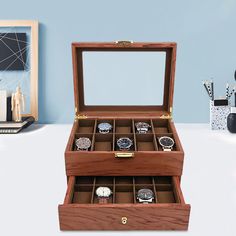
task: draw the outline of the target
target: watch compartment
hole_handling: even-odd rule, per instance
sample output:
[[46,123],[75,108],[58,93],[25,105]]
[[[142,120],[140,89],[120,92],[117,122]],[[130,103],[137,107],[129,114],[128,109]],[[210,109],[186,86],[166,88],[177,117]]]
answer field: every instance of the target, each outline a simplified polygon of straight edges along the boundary
[[[71,176],[68,180],[68,187],[63,205],[59,205],[59,217],[61,230],[130,230],[186,230],[188,226],[190,210],[190,205],[186,204],[183,197],[178,177],[160,177],[165,179],[165,182],[158,181],[159,176],[155,177],[126,176],[119,176],[105,177],[107,176],[88,177],[88,181],[84,181],[87,177]],[[99,204],[95,191],[100,186],[104,186],[108,187],[112,190],[112,194],[107,204]],[[147,188],[152,190],[154,194],[154,199],[152,203],[147,204],[139,203],[137,196],[137,191],[143,188]],[[121,217],[126,217],[128,221],[124,224]]]
[[[84,120],[80,120],[74,123],[65,153],[65,160],[67,176],[86,175],[155,175],[176,175],[180,176],[182,173],[184,153],[176,130],[173,122],[169,120],[157,119],[141,119],[136,118],[130,119],[97,119],[89,118]],[[80,137],[86,137],[90,139],[92,144],[88,151],[78,151],[75,145],[75,140]],[[159,137],[166,136],[173,138],[175,142],[171,152],[164,151],[159,143]],[[138,134],[134,124],[139,121],[145,121],[151,125],[150,131],[145,134]],[[129,150],[120,150],[117,144],[117,140],[122,137],[126,137],[132,140],[133,144]],[[97,125],[102,122],[109,122],[113,127],[111,132],[106,134],[102,134],[98,132]],[[80,133],[86,130],[91,132],[89,133]],[[122,154],[129,155],[124,157],[123,158]],[[168,132],[169,133],[162,133],[160,132]],[[117,156],[121,154],[121,157]]]

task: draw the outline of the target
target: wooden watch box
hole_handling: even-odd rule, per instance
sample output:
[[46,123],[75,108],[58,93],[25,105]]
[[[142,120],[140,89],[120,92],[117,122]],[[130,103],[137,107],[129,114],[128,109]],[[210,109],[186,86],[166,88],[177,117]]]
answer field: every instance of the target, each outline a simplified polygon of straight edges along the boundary
[[[64,203],[59,206],[60,230],[135,230],[139,229],[152,230],[186,230],[188,226],[190,210],[190,205],[186,204],[180,187],[180,178],[182,174],[184,157],[184,152],[172,119],[172,111],[175,71],[176,53],[176,43],[134,43],[125,41],[110,43],[72,43],[74,82],[75,108],[75,119],[65,152],[65,162],[68,185]],[[107,204],[100,204],[96,195],[96,189],[100,186],[109,187],[113,192]],[[140,203],[137,198],[137,191],[144,188],[152,189],[154,196],[153,202],[147,204]],[[171,151],[164,151],[158,139],[164,136],[171,137],[174,141],[174,145]],[[79,150],[74,141],[82,137],[87,137],[92,142],[88,150]],[[122,137],[127,137],[131,140],[133,145],[127,150],[120,150],[116,140]],[[139,133],[134,125],[138,122],[147,122],[150,126],[147,133]],[[111,124],[112,128],[109,133],[103,134],[99,132],[98,125],[105,122]]]

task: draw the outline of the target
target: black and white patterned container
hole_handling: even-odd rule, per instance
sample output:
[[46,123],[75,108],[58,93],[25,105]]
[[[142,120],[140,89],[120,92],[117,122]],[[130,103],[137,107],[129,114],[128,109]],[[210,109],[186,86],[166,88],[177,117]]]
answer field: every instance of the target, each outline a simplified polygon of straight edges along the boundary
[[229,104],[226,106],[216,106],[214,105],[214,101],[210,101],[210,125],[212,130],[223,130],[227,129],[227,118],[230,112],[230,104]]

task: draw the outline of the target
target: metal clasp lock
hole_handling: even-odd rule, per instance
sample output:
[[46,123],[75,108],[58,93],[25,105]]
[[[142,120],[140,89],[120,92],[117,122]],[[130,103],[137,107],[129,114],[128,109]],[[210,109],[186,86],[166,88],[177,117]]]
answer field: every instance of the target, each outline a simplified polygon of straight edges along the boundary
[[115,152],[115,157],[118,158],[130,158],[134,157],[134,153],[130,152],[123,152],[125,153],[121,152],[117,152],[116,154]]
[[128,218],[126,217],[122,217],[121,219],[121,223],[125,225],[126,223],[127,225]]

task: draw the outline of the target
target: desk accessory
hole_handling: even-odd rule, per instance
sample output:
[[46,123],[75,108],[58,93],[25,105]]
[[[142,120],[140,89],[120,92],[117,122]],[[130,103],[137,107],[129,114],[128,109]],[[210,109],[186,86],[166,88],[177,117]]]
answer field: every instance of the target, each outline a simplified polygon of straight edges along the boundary
[[223,98],[215,99],[214,92],[214,82],[212,81],[203,81],[203,84],[205,88],[210,99],[210,126],[212,130],[225,130],[227,127],[227,119],[228,115],[230,112],[230,99],[234,91],[234,87],[230,93],[230,88],[228,82],[226,85],[226,93],[225,98]]
[[33,124],[35,120],[34,117],[30,116],[31,117],[23,117],[21,122],[12,122],[14,121],[8,122],[0,122],[0,134],[14,134],[18,133],[23,129],[28,127],[32,124]]
[[[234,106],[231,107],[231,109],[230,113],[227,118],[227,126],[228,130],[232,133],[236,133],[236,96],[235,87],[231,92],[231,97],[234,92]],[[236,70],[234,74],[234,78],[236,81]]]
[[0,122],[2,122],[11,121],[12,119],[11,102],[11,97],[7,90],[0,90]]
[[[61,230],[187,230],[190,216],[190,205],[185,203],[183,194],[180,185],[180,181],[183,169],[184,153],[179,137],[172,120],[172,114],[176,56],[176,43],[140,43],[124,41],[120,42],[98,43],[72,43],[72,50],[74,89],[75,113],[74,122],[65,152],[65,162],[66,176],[68,181],[64,203],[59,205],[59,221]],[[75,147],[75,140],[80,137],[88,137],[91,141],[91,147],[87,150],[77,151]],[[108,187],[113,194],[102,205],[95,191],[100,187]],[[164,135],[173,139],[175,144],[170,151],[165,152],[157,140]],[[107,122],[112,125],[112,131],[105,134],[99,132],[98,125]],[[136,122],[145,122],[151,126],[144,132],[137,132]],[[214,91],[213,84],[208,84],[207,89]],[[140,204],[142,200],[148,200],[151,204]],[[93,90],[94,86],[100,88],[102,83],[103,89]],[[144,83],[149,86],[144,89],[140,89]],[[145,192],[137,198],[140,189]],[[151,190],[150,198],[146,199],[147,194]],[[132,96],[133,92],[137,92],[137,96]]]
[[38,21],[22,20],[0,20],[0,39],[1,37],[0,46],[0,86],[1,90],[6,90],[10,92],[15,91],[16,87],[20,86],[23,94],[25,95],[25,112],[20,115],[27,117],[32,116],[37,120],[38,118]]

